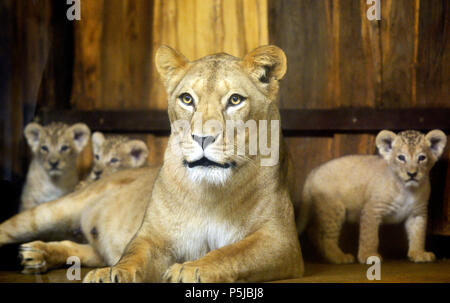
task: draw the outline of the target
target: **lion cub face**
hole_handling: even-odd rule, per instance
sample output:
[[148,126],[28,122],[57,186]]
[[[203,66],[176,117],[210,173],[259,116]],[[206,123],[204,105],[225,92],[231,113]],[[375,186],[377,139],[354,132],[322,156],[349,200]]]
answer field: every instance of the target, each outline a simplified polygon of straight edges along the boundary
[[406,186],[416,187],[420,185],[424,177],[428,176],[430,170],[441,155],[446,145],[446,136],[441,130],[435,130],[431,131],[425,135],[417,131],[410,130],[401,132],[397,134],[384,130],[377,135],[376,144],[380,153],[400,180],[404,182]]
[[25,136],[33,154],[33,160],[38,161],[50,177],[57,177],[62,175],[69,170],[76,170],[76,162],[78,155],[86,145],[89,139],[90,131],[86,124],[80,123],[75,124],[71,126],[63,123],[52,123],[46,126],[42,126],[37,123],[29,123],[25,129]]
[[130,140],[129,138],[121,136],[111,136],[106,138],[101,132],[96,132],[92,135],[92,139],[94,158],[93,167],[88,178],[92,180],[97,180],[101,177],[111,174],[119,170],[140,167],[145,164],[148,154],[148,149],[145,143],[139,140]]
[[[235,136],[232,143],[229,136],[224,134],[229,122],[245,123],[250,120],[259,121],[268,119],[270,105],[274,101],[278,88],[278,80],[282,78],[286,70],[286,58],[282,50],[274,46],[268,46],[257,48],[242,59],[237,58],[227,54],[218,54],[205,57],[196,61],[190,62],[182,55],[171,48],[163,46],[156,52],[156,65],[168,92],[168,111],[172,126],[172,134],[178,137],[171,149],[180,156],[180,160],[186,168],[190,178],[197,182],[206,182],[216,184],[223,184],[239,167],[252,160],[252,157],[237,155],[235,149],[237,143]],[[248,144],[248,130],[245,135],[245,144]]]

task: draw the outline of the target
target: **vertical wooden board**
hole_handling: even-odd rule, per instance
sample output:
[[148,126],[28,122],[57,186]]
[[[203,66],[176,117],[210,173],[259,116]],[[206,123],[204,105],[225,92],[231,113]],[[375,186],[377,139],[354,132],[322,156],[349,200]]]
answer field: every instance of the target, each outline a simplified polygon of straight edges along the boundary
[[275,44],[283,49],[287,57],[287,72],[280,84],[280,108],[325,108],[332,107],[327,102],[327,92],[329,84],[328,79],[329,50],[328,31],[330,27],[326,15],[327,1],[307,0],[303,1],[269,0],[269,39],[271,44]]
[[365,155],[371,155],[376,153],[375,139],[375,135],[363,134],[335,134],[333,141],[333,158],[341,157],[347,155],[352,155],[356,154]]
[[418,36],[417,87],[417,106],[424,107],[450,107],[450,92],[449,88],[450,78],[450,44],[448,40],[450,36],[450,3],[447,1],[431,1],[421,0],[420,3]]
[[416,18],[415,1],[407,0],[389,0],[385,1],[381,1],[381,37],[383,76],[382,101],[378,106],[391,108],[408,107],[415,103],[414,96],[414,54],[415,37],[414,32]]
[[124,107],[126,101],[132,94],[129,81],[123,81],[129,79],[130,75],[128,67],[129,59],[126,54],[127,50],[130,46],[126,36],[124,28],[126,23],[125,10],[125,5],[126,1],[120,0],[109,0],[104,2],[103,26],[104,26],[102,39],[101,50],[102,55],[101,59],[102,63],[101,67],[102,95],[102,109],[119,109]]
[[71,103],[74,108],[83,110],[98,109],[102,108],[102,86],[103,80],[101,71],[102,69],[102,51],[101,51],[103,31],[104,0],[85,0],[81,6],[81,13],[82,19],[74,23],[74,64],[73,81]]
[[125,32],[125,36],[127,40],[124,46],[128,64],[124,67],[128,72],[129,78],[124,78],[121,80],[129,83],[129,87],[126,93],[124,107],[128,109],[138,109],[147,108],[147,101],[150,97],[151,75],[152,49],[152,21],[153,5],[152,1],[146,0],[133,0],[124,2],[125,8],[125,15],[126,25],[124,28]]
[[332,139],[328,137],[286,137],[287,148],[294,166],[295,180],[295,189],[293,196],[294,203],[299,203],[305,180],[311,171],[316,167],[324,163],[332,158]]
[[377,26],[372,26],[365,16],[366,7],[364,1],[341,0],[337,1],[278,1],[274,0],[270,2],[269,34],[271,43],[277,44],[285,50],[288,58],[288,71],[281,89],[280,95],[282,108],[331,108],[337,106],[374,106],[377,86],[381,83],[380,74],[380,61]]
[[164,136],[148,135],[147,138],[147,145],[149,149],[148,164],[151,165],[160,165],[163,163],[164,155],[168,142],[168,137]]

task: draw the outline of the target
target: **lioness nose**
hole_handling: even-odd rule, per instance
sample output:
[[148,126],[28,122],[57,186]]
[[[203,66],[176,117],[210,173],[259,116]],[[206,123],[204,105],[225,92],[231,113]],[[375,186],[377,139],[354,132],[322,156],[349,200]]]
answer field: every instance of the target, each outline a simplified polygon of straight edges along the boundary
[[414,172],[412,173],[409,172],[407,173],[410,178],[415,178],[417,176],[417,172]]
[[211,136],[200,136],[192,135],[193,140],[199,144],[202,148],[202,149],[206,149],[207,146],[215,142],[216,138],[217,137]]

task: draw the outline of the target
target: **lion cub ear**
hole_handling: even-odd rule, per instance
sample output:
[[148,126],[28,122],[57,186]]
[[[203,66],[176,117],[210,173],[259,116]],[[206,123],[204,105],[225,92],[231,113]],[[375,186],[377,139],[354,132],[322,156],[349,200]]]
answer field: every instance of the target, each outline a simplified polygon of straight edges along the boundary
[[69,132],[70,136],[72,139],[74,144],[75,150],[79,153],[81,152],[88,142],[90,137],[90,130],[88,126],[86,124],[82,123],[77,123],[73,125],[67,130]]
[[125,144],[125,147],[127,151],[131,158],[131,163],[133,167],[139,167],[143,165],[146,161],[148,156],[148,150],[147,146],[143,141],[139,140],[131,140]]
[[278,92],[278,80],[281,80],[285,74],[287,69],[287,59],[283,50],[276,46],[272,45],[267,45],[256,48],[245,56],[242,63],[243,68],[247,71],[252,78],[263,87],[266,87],[271,94]]
[[447,138],[444,132],[436,129],[431,131],[426,134],[425,138],[430,149],[432,153],[435,158],[437,161],[442,154],[447,142]]
[[103,133],[99,132],[94,132],[92,136],[92,145],[94,153],[97,154],[100,150],[105,140]]
[[40,124],[33,122],[27,125],[24,131],[24,134],[27,141],[32,151],[32,152],[36,152],[38,148],[41,137],[43,132],[43,128]]
[[171,83],[175,83],[179,79],[186,67],[189,62],[185,56],[168,46],[163,45],[158,48],[156,52],[155,58],[156,68],[162,79],[165,86],[167,90],[171,90]]
[[381,130],[383,131],[379,132],[376,138],[376,145],[381,156],[386,159],[389,157],[392,151],[392,145],[396,137],[396,134],[391,131],[385,130]]

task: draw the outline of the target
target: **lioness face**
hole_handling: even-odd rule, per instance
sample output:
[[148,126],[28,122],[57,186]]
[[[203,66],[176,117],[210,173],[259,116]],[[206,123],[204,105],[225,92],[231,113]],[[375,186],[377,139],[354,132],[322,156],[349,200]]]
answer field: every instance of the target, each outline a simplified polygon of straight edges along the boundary
[[[253,160],[254,156],[244,155],[238,155],[236,151],[237,136],[235,132],[226,132],[227,128],[234,125],[241,125],[246,123],[250,120],[267,120],[269,109],[278,88],[278,80],[284,75],[286,62],[284,54],[279,48],[268,46],[257,49],[248,55],[243,60],[226,54],[219,54],[208,56],[193,62],[188,62],[182,55],[167,47],[161,47],[158,51],[156,57],[158,69],[166,85],[168,93],[168,107],[169,115],[172,125],[172,134],[178,138],[172,142],[172,148],[174,152],[179,154],[181,163],[187,170],[189,177],[196,182],[205,182],[215,184],[224,184],[238,168]],[[245,130],[245,144],[247,148],[249,138],[249,129]]]
[[148,149],[145,143],[139,140],[131,140],[128,138],[121,136],[111,136],[106,138],[101,132],[95,132],[92,136],[92,142],[94,155],[93,166],[88,179],[97,180],[104,176],[109,175],[119,170],[140,167],[145,164],[148,154]]
[[52,123],[47,126],[42,126],[37,123],[29,123],[25,129],[25,136],[30,147],[33,153],[33,157],[38,161],[51,177],[57,177],[63,175],[66,171],[75,169],[78,155],[86,145],[89,139],[90,131],[86,124],[78,123],[71,126],[61,123]]
[[418,187],[424,179],[428,176],[430,170],[441,155],[446,144],[446,136],[442,131],[438,130],[432,131],[425,135],[417,131],[409,130],[395,134],[388,131],[382,131],[377,137],[377,145],[382,155],[388,162],[391,168],[401,181],[408,187]]

